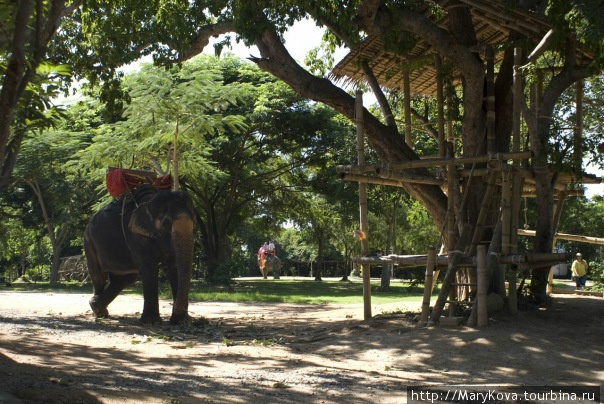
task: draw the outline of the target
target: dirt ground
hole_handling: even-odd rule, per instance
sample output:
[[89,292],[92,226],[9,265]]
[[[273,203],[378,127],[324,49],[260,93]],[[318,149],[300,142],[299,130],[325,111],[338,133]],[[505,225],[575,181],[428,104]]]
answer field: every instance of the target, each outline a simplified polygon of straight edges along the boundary
[[[547,385],[602,385],[604,381],[604,298],[555,294],[550,308],[519,313],[516,317],[501,315],[491,318],[487,328],[480,330],[466,327],[448,328],[417,328],[411,312],[418,312],[419,304],[372,306],[373,318],[364,322],[362,306],[211,303],[191,302],[190,311],[197,321],[187,329],[168,325],[146,326],[138,323],[143,298],[120,296],[109,307],[111,319],[96,322],[87,303],[90,296],[81,294],[21,292],[0,288],[0,402],[51,403],[358,403],[406,403],[406,387],[429,384],[542,386]],[[170,301],[161,301],[161,314],[167,320],[171,310]]]

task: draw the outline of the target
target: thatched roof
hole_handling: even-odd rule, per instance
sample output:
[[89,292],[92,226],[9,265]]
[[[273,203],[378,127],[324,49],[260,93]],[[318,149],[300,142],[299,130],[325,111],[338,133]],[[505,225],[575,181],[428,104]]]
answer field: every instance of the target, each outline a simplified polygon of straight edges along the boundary
[[[403,83],[403,66],[411,65],[415,68],[410,72],[411,92],[415,94],[436,95],[436,71],[434,67],[434,51],[428,43],[419,39],[414,48],[406,56],[396,55],[385,51],[380,37],[370,36],[364,40],[359,47],[351,52],[341,61],[335,67],[331,73],[332,78],[349,83],[364,82],[365,76],[358,61],[367,60],[381,86],[392,89],[402,89]],[[542,19],[526,11],[509,9],[504,6],[501,2],[489,0],[458,0],[470,8],[479,44],[476,48],[479,52],[484,53],[484,45],[497,45],[505,42],[511,31],[516,31],[539,42],[550,28]],[[450,0],[434,0],[432,1],[447,10]],[[437,21],[438,26],[446,28],[448,20],[446,16]],[[425,15],[431,15],[427,6]],[[496,57],[496,62],[501,59]]]

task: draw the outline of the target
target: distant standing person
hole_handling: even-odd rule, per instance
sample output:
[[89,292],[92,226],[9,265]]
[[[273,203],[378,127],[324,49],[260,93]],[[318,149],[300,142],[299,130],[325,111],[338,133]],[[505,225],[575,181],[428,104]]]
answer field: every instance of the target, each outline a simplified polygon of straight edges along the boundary
[[582,290],[585,288],[587,276],[588,263],[582,259],[582,254],[577,252],[576,256],[576,260],[572,264],[571,271],[572,269],[573,279],[576,284],[576,290]]

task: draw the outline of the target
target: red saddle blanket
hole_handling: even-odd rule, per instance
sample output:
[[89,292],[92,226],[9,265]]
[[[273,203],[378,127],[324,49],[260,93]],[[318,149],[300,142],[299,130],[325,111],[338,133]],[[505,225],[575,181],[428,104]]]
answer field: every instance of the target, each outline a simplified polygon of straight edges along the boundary
[[106,183],[107,189],[112,197],[117,198],[122,194],[127,191],[134,189],[143,185],[151,185],[160,190],[168,190],[172,188],[173,183],[171,175],[159,176],[151,171],[114,168],[109,168],[106,174]]

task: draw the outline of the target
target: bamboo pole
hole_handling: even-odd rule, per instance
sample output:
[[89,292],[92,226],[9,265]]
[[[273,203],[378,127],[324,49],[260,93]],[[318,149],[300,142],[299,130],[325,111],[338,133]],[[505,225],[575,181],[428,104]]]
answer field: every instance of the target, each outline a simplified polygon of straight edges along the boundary
[[[449,249],[456,244],[457,239],[457,235],[455,211],[455,195],[457,194],[456,189],[457,186],[456,181],[456,169],[454,164],[449,164],[447,167],[447,248]],[[449,316],[452,317],[456,315],[457,306],[455,302],[457,299],[457,288],[451,286],[449,294]],[[453,148],[450,148],[447,153],[453,153]],[[449,158],[455,157],[452,155],[448,155]]]
[[408,68],[404,67],[403,70],[403,78],[404,106],[405,134],[405,141],[408,146],[413,149],[413,145],[411,133],[411,103],[410,80]]
[[457,238],[457,232],[455,226],[456,219],[455,216],[455,194],[456,196],[455,187],[457,186],[455,177],[456,171],[454,165],[448,165],[447,168],[447,248],[451,248],[456,244]]
[[486,326],[488,323],[487,300],[487,270],[486,249],[486,245],[477,245],[477,274],[478,272],[477,281],[477,326],[480,328]]
[[[487,253],[486,259],[487,275],[486,279],[487,285],[494,284],[494,292],[499,294],[503,302],[506,294],[505,283],[505,266],[500,263],[502,239],[502,221],[499,220],[494,231]],[[478,300],[476,299],[473,304],[471,312],[466,324],[471,327],[476,326],[477,324]],[[478,258],[477,260],[477,267],[478,265]]]
[[340,179],[348,181],[352,181],[367,184],[371,184],[384,185],[398,187],[403,187],[402,181],[381,178],[372,176],[361,175],[357,174],[341,174]]
[[513,84],[513,106],[512,117],[513,121],[512,132],[512,148],[513,152],[520,152],[520,128],[521,122],[522,100],[523,95],[521,66],[522,58],[522,50],[519,48],[514,48],[514,61]]
[[447,134],[447,147],[451,150],[455,151],[455,138],[453,128],[453,109],[452,105],[453,103],[451,93],[450,95],[450,91],[447,95]]
[[[449,165],[447,168],[447,180],[448,178],[447,193],[447,248],[450,248],[456,244],[457,234],[455,223],[456,222],[455,217],[455,176],[456,171],[454,165]],[[455,316],[456,308],[455,300],[457,299],[457,292],[456,288],[451,288],[449,296],[450,303],[449,304],[449,316]]]
[[[522,75],[520,70],[522,59],[522,50],[517,47],[514,51],[513,95],[512,128],[512,146],[514,152],[520,152],[520,126],[522,99],[523,95],[522,86]],[[509,240],[510,250],[514,252],[517,250],[517,220],[519,209],[522,190],[522,178],[514,174],[512,188],[512,209],[511,209],[513,221]],[[517,297],[516,282],[517,272],[515,264],[509,267],[508,282],[508,311],[512,314],[517,313]],[[518,161],[514,161],[515,167],[520,165]]]
[[[363,116],[364,110],[363,105],[362,92],[357,89],[355,103],[356,130],[357,138],[357,148],[358,166],[365,166],[364,143],[364,121]],[[364,256],[369,253],[368,234],[368,219],[367,196],[366,183],[359,182],[359,201],[360,223],[360,230],[365,236],[360,240],[361,244],[361,252]],[[372,318],[371,307],[370,268],[370,265],[365,264],[361,266],[363,278],[364,319],[368,319]]]
[[381,178],[412,182],[419,183],[431,184],[440,186],[444,185],[444,180],[436,178],[430,176],[413,174],[414,173],[403,173],[396,171],[385,169],[381,169],[377,175]]
[[511,191],[512,193],[511,185],[506,176],[502,183],[502,213],[501,217],[502,227],[502,237],[501,252],[505,255],[509,254],[511,247],[510,241],[511,237],[511,228],[512,224],[511,221]]
[[[543,265],[548,263],[565,262],[572,258],[572,254],[564,253],[528,253],[524,254],[520,254],[500,255],[497,261],[501,264],[506,264],[523,265],[530,264]],[[364,264],[395,264],[400,267],[410,267],[425,266],[427,262],[427,255],[421,255],[405,256],[389,255],[380,257],[354,257],[350,260],[355,263]],[[475,256],[463,256],[463,251],[455,250],[449,255],[445,255],[437,256],[435,263],[436,267],[448,266],[455,253],[462,253],[462,259],[456,259],[457,264],[465,266],[476,266],[477,262]]]
[[[340,173],[344,172],[359,173],[379,172],[384,169],[393,170],[400,170],[422,168],[429,168],[442,167],[451,164],[460,165],[476,163],[487,163],[490,161],[502,161],[532,158],[532,151],[524,151],[526,152],[496,153],[490,153],[485,155],[453,158],[445,158],[435,157],[396,163],[392,163],[384,165],[340,165],[336,166],[336,172]],[[530,175],[527,170],[525,175]]]
[[495,100],[494,77],[495,76],[494,69],[494,51],[492,45],[487,45],[486,48],[487,74],[487,93],[486,97],[487,113],[487,150],[490,154],[495,151]]
[[446,154],[445,140],[444,131],[444,95],[442,77],[442,59],[438,52],[435,56],[436,82],[437,88],[436,95],[437,101],[438,145],[439,151],[438,153],[439,157],[444,158]]
[[427,324],[429,315],[429,309],[431,297],[432,290],[434,269],[436,260],[436,252],[435,248],[430,248],[428,251],[426,265],[424,292],[422,304],[422,308],[420,320],[418,326],[424,326]]
[[351,181],[363,183],[399,187],[404,187],[404,182],[442,186],[444,185],[444,181],[440,179],[421,176],[407,175],[393,175],[392,178],[384,178],[380,176],[375,176],[356,174],[340,174],[340,179],[347,181]]
[[[449,158],[431,158],[388,164],[386,168],[394,170],[421,168],[427,168],[443,166],[450,164],[463,165],[461,164],[486,163],[492,160],[510,160],[530,158],[532,157],[532,152],[526,151],[527,152],[507,153],[494,153],[478,156],[459,157],[451,159]],[[384,166],[374,166],[376,171]]]
[[[560,240],[564,240],[573,241],[592,244],[600,245],[604,245],[604,238],[594,237],[589,236],[575,235],[563,233],[555,233],[555,238]],[[530,230],[519,229],[517,234],[524,236],[532,236],[532,237],[536,236],[536,231]]]
[[357,165],[337,165],[336,168],[336,173],[347,173],[358,174],[375,173],[376,169],[376,165],[365,165],[361,166]]
[[573,132],[574,154],[574,163],[575,167],[574,169],[576,173],[582,173],[583,148],[583,144],[582,140],[583,136],[583,94],[584,90],[583,85],[583,80],[579,80],[575,83],[576,111],[576,119],[575,128]]

